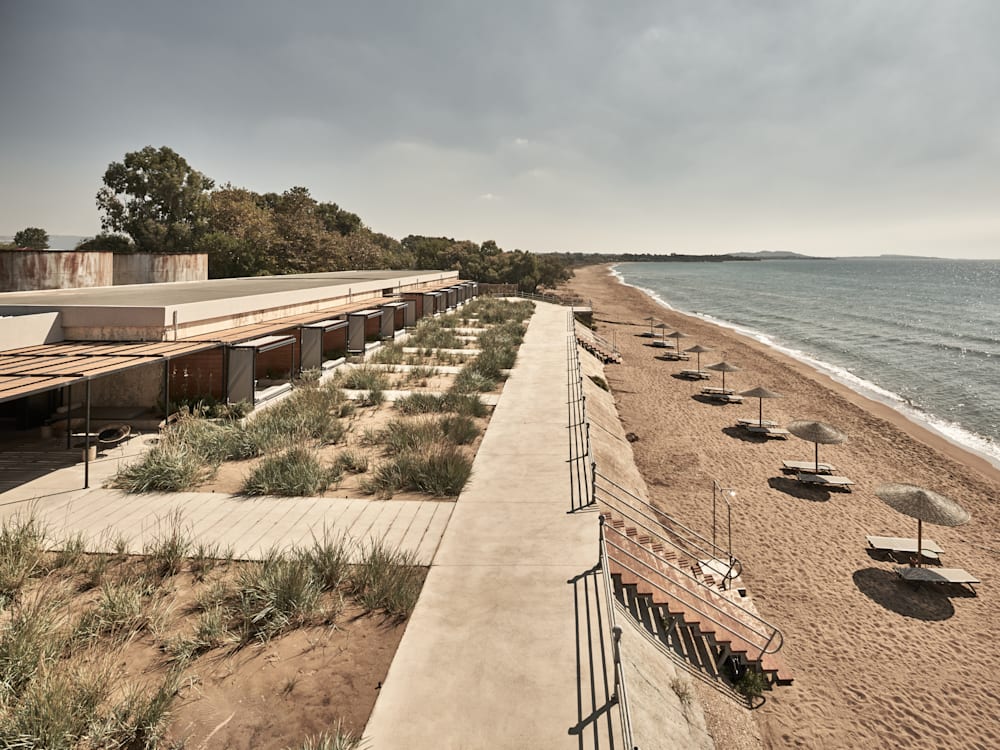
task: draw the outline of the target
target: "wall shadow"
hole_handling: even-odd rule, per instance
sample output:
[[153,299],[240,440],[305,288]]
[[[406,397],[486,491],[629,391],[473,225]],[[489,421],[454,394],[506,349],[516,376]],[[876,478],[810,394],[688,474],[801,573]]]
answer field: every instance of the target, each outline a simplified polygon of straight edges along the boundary
[[610,622],[602,587],[602,571],[596,566],[566,581],[573,588],[577,682],[575,723],[566,730],[569,735],[577,738],[577,747],[581,750],[593,748],[615,748],[615,736],[620,736],[620,729],[616,727],[617,715],[617,698],[614,694],[614,669],[610,638]]

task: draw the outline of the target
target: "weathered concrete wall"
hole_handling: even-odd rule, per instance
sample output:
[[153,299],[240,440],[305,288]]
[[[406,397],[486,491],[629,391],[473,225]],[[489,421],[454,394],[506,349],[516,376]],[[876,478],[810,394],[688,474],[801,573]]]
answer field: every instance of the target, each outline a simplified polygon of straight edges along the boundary
[[114,285],[123,285],[206,280],[208,276],[208,254],[159,254],[137,253],[135,254],[118,254],[114,256],[113,281]]
[[109,252],[93,252],[13,250],[0,252],[0,292],[29,291],[35,290],[109,286],[113,283],[113,254]]
[[61,322],[61,312],[47,312],[43,313],[0,317],[0,351],[62,341],[64,337]]
[[[141,407],[152,408],[162,399],[164,370],[162,363],[152,363],[145,366],[133,368],[125,371],[94,379],[91,384],[92,407]],[[74,389],[74,398],[78,397]]]

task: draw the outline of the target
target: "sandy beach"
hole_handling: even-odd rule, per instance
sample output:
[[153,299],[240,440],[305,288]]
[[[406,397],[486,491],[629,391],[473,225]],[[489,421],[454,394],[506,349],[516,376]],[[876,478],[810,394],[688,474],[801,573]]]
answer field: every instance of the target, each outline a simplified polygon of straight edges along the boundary
[[[986,461],[919,427],[888,407],[866,399],[802,363],[732,331],[666,309],[636,289],[621,284],[605,267],[578,268],[569,288],[593,303],[598,334],[616,339],[624,361],[605,370],[625,428],[640,438],[631,446],[655,503],[695,529],[711,532],[712,479],[736,490],[733,512],[733,551],[745,563],[744,577],[758,610],[784,633],[783,655],[796,676],[794,685],[773,690],[762,707],[745,715],[757,727],[741,738],[739,746],[822,748],[994,748],[1000,746],[997,694],[1000,689],[1000,598],[996,595],[1000,579],[1000,473]],[[851,494],[803,487],[781,471],[783,459],[812,460],[814,445],[794,437],[763,442],[735,427],[737,418],[757,418],[758,400],[728,405],[707,403],[695,397],[706,383],[690,382],[673,376],[696,362],[665,362],[644,333],[650,315],[688,334],[680,348],[701,344],[714,350],[702,355],[701,367],[725,359],[742,369],[726,376],[726,384],[738,392],[762,385],[785,396],[764,402],[764,417],[783,425],[794,419],[817,419],[838,427],[850,437],[845,444],[820,446],[819,458],[856,483]],[[924,486],[953,498],[971,513],[971,522],[958,528],[924,525],[925,534],[942,546],[944,566],[964,568],[982,580],[976,592],[950,586],[912,586],[897,580],[892,561],[867,551],[866,534],[915,537],[918,522],[886,506],[873,492],[882,482],[905,482]],[[735,746],[715,737],[719,748]],[[717,372],[709,384],[720,385]]]

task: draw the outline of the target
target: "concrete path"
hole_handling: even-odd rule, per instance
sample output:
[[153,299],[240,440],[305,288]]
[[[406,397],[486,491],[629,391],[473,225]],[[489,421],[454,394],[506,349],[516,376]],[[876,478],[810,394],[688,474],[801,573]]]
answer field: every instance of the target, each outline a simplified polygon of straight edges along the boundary
[[612,690],[606,602],[601,575],[593,570],[598,558],[598,520],[595,512],[570,514],[568,453],[566,366],[567,309],[538,302],[525,340],[475,460],[472,480],[459,498],[416,607],[384,683],[364,736],[379,749],[506,748],[621,748],[617,708],[609,699]]

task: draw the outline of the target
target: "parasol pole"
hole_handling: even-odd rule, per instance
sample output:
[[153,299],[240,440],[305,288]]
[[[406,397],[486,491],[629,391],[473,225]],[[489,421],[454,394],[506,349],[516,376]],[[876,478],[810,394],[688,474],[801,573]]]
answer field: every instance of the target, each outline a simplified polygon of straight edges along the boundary
[[763,399],[762,396],[759,400],[759,426],[763,427],[762,410],[762,405]]
[[815,450],[815,468],[817,475],[819,472],[818,449],[818,445],[819,445],[818,441],[814,442]]
[[917,544],[916,567],[921,567],[922,547],[922,519],[918,519],[918,529]]

